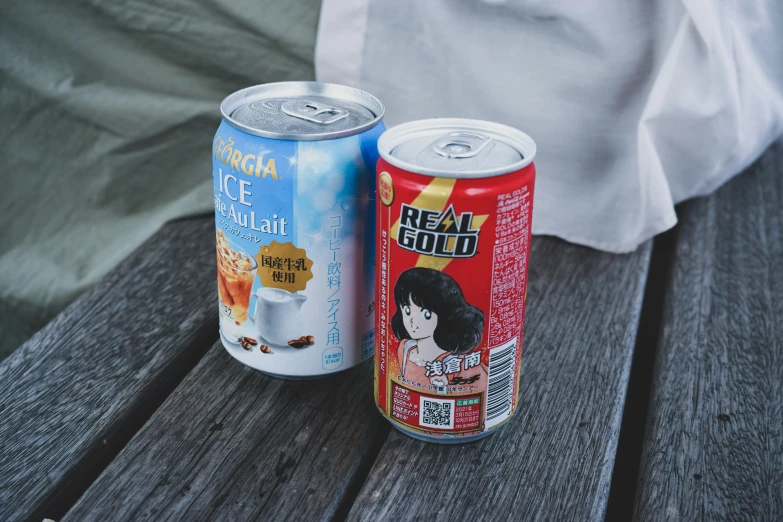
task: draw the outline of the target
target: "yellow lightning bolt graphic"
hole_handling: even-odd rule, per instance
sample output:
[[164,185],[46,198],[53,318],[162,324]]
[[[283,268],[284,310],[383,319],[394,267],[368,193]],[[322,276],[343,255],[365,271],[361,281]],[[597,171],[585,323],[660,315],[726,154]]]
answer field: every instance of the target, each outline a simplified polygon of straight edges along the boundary
[[[444,209],[456,182],[456,178],[434,178],[410,204],[411,206],[440,212]],[[430,268],[441,271],[451,262],[452,258],[444,258],[427,255],[419,255],[416,266]],[[489,216],[487,215],[473,216],[473,223],[474,229],[480,229]],[[396,240],[400,223],[398,218],[391,229],[391,236]],[[453,249],[455,238],[451,238],[447,243],[447,248]]]
[[452,225],[454,224],[451,213],[445,217],[444,218],[441,223],[443,226],[442,228],[444,232]]
[[[453,189],[456,179],[444,178],[434,178],[410,204],[411,206],[441,212],[449,198]],[[391,228],[391,236],[396,239],[400,222],[398,219]]]

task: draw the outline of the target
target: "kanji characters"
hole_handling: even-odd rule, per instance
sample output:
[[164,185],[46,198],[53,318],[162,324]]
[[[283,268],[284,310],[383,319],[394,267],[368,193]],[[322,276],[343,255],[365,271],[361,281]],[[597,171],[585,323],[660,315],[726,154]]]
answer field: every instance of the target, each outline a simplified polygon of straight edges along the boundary
[[425,364],[425,376],[429,377],[434,376],[438,376],[443,375],[443,365],[441,361],[427,361]]
[[467,370],[473,367],[479,366],[480,364],[481,352],[472,352],[474,353],[467,354],[464,358],[464,369]]

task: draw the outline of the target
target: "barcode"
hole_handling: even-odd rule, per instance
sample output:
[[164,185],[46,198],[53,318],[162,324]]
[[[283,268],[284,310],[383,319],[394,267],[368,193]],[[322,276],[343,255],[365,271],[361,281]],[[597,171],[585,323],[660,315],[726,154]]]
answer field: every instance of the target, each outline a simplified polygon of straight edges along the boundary
[[420,399],[420,425],[426,427],[446,429],[453,428],[454,422],[454,401],[429,398],[422,396]]
[[489,363],[487,401],[486,428],[490,428],[506,419],[510,414],[512,405],[514,385],[514,373],[516,358],[516,339],[507,344],[491,350]]

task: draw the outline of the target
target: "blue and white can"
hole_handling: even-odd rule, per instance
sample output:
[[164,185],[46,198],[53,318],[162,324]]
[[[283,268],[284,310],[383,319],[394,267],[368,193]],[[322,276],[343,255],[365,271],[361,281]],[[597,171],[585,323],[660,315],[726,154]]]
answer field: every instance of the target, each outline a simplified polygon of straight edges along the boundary
[[213,173],[221,339],[228,352],[242,363],[275,376],[291,378],[316,377],[347,369],[373,356],[375,234],[375,165],[378,159],[377,140],[383,130],[384,106],[373,96],[359,89],[316,82],[285,82],[250,87],[230,95],[220,104],[223,120],[213,141]]

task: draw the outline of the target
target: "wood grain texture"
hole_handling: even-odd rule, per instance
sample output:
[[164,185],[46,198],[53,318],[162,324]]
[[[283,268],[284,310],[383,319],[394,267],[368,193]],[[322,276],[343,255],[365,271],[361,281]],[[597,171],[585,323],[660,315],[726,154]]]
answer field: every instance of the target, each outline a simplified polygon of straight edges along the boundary
[[709,197],[685,203],[682,208],[674,264],[665,302],[663,329],[657,355],[637,492],[635,518],[639,520],[783,520],[783,147],[779,142],[748,170]]
[[605,512],[650,253],[649,242],[631,255],[611,255],[568,244],[552,238],[535,238],[533,244],[519,407],[517,414],[498,432],[473,444],[446,446],[422,443],[393,430],[383,447],[347,519],[354,521],[401,520],[603,520]]
[[372,446],[383,439],[389,428],[372,405],[372,367],[370,362],[326,380],[288,381],[266,376],[235,361],[218,342],[62,521],[145,520],[329,520],[334,517],[363,464],[376,453]]
[[0,520],[57,518],[73,503],[130,437],[207,350],[217,336],[214,236],[214,219],[210,217],[170,223],[92,289],[84,294],[47,326],[0,364]]

